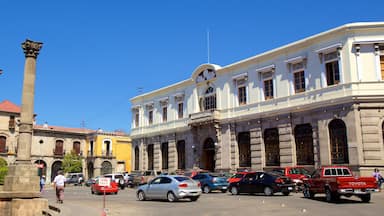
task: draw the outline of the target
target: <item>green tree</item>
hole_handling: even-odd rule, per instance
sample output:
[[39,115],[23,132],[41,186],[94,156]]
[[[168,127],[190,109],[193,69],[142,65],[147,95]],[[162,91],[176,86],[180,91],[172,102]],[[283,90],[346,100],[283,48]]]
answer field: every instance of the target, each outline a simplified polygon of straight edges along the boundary
[[81,157],[76,154],[77,153],[71,152],[70,154],[66,154],[63,159],[62,167],[65,173],[71,173],[78,172],[82,172],[82,166]]
[[8,171],[8,166],[6,161],[2,158],[0,158],[0,185],[3,185],[4,183],[4,177],[7,175]]

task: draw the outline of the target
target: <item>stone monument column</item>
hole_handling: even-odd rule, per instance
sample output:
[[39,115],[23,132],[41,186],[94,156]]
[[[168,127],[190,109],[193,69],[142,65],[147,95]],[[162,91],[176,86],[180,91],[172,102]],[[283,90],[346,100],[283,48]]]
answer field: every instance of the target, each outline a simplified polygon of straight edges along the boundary
[[19,138],[18,142],[16,163],[21,164],[31,164],[30,158],[31,154],[32,134],[33,129],[34,101],[35,78],[36,76],[36,60],[40,50],[42,47],[42,43],[38,42],[34,42],[27,39],[22,45],[25,55],[24,79],[23,86],[22,98],[21,113],[21,118],[19,130]]
[[22,45],[26,57],[24,71],[24,77],[22,97],[21,118],[21,123],[19,129],[19,135],[17,153],[16,164],[9,165],[8,173],[4,180],[4,186],[2,191],[0,191],[0,210],[4,210],[2,215],[9,216],[31,216],[42,215],[43,210],[48,209],[48,200],[40,198],[41,195],[39,189],[39,177],[37,174],[37,168],[31,161],[31,150],[33,126],[34,102],[34,92],[36,68],[36,59],[42,46],[42,43],[32,41],[27,39]]

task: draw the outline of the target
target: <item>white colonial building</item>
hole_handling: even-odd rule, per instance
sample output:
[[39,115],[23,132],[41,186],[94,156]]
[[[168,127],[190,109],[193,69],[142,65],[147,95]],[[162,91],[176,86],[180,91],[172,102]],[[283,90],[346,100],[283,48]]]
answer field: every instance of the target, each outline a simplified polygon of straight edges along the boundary
[[197,67],[190,78],[175,84],[132,98],[132,129],[131,133],[133,149],[134,170],[154,169],[171,171],[196,167],[218,171],[233,171],[245,168],[255,170],[268,169],[281,166],[305,166],[312,168],[324,165],[340,164],[349,166],[360,174],[370,174],[374,167],[384,167],[383,131],[384,109],[384,22],[377,23],[354,23],[345,25],[225,66],[210,64],[204,64]]

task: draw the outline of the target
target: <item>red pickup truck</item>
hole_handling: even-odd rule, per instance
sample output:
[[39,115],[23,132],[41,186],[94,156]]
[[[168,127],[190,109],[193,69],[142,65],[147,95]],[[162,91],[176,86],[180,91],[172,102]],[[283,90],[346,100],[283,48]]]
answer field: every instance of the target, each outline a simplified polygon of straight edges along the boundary
[[304,186],[303,191],[304,197],[309,198],[313,198],[315,194],[321,193],[325,193],[327,202],[337,201],[340,197],[342,195],[347,197],[351,197],[353,195],[357,196],[364,202],[369,202],[371,198],[371,192],[378,192],[377,183],[375,177],[360,177],[354,176],[349,168],[344,166],[326,166],[318,169],[314,171],[310,178],[303,179]]

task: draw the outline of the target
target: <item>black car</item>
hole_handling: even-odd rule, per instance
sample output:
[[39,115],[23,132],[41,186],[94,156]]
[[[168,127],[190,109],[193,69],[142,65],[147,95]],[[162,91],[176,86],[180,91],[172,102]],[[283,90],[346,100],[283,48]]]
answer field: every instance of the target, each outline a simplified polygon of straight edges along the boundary
[[229,192],[233,195],[237,195],[243,193],[253,194],[254,193],[263,193],[268,196],[270,196],[277,192],[281,192],[285,195],[288,196],[291,191],[292,191],[294,187],[294,183],[292,182],[290,178],[277,174],[279,173],[267,172],[254,172],[244,175],[240,181],[231,183],[229,186]]

